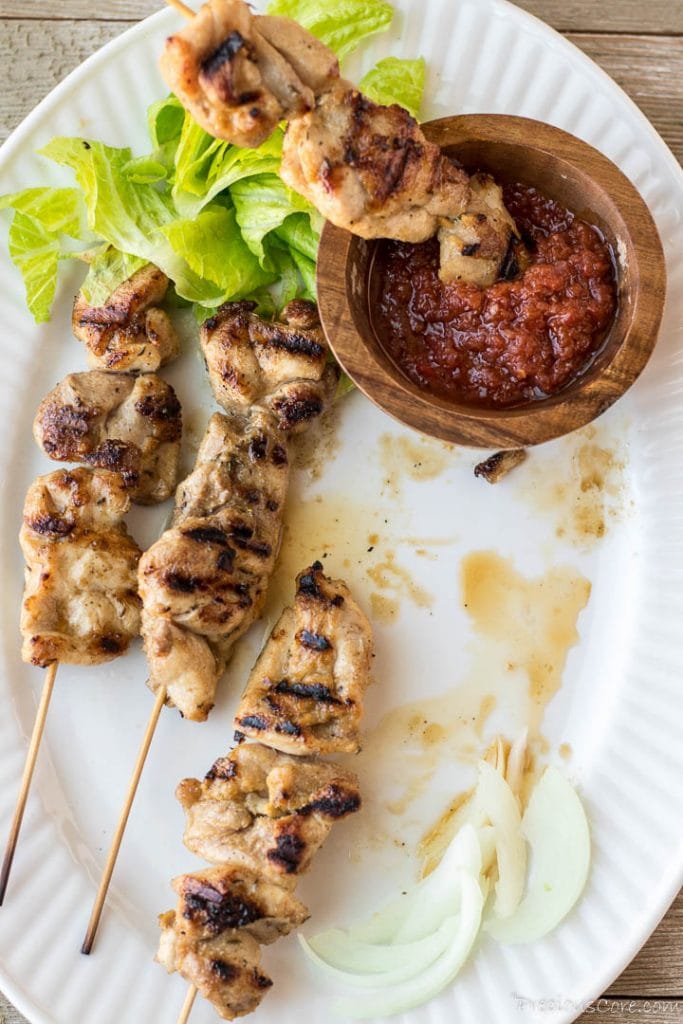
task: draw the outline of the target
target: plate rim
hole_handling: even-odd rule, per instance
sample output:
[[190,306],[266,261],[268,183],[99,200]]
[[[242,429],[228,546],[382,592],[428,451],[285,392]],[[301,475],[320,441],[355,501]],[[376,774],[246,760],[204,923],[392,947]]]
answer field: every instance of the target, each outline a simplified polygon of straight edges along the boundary
[[[178,17],[171,8],[163,8],[132,24],[92,53],[46,94],[19,123],[0,146],[0,173],[48,109],[61,101],[96,69],[126,47],[132,37],[142,36],[157,29],[158,23]],[[681,837],[677,861],[672,856],[670,873],[663,875],[655,897],[649,903],[649,912],[639,915],[643,926],[637,930],[640,937],[638,947],[623,955],[595,979],[595,985],[573,998],[579,1009],[547,1014],[546,1019],[561,1024],[571,1024],[584,1012],[582,1008],[599,998],[639,953],[666,914],[683,885],[683,837]],[[492,10],[499,9],[519,21],[531,25],[535,31],[553,34],[557,43],[593,76],[598,78],[607,90],[620,98],[641,131],[645,131],[658,142],[671,172],[683,188],[683,168],[666,141],[632,98],[606,71],[575,44],[539,17],[519,7],[510,0],[486,0]],[[54,1024],[54,1019],[46,1014],[32,1000],[29,994],[6,972],[4,964],[0,959],[0,988],[8,1000],[33,1024]]]

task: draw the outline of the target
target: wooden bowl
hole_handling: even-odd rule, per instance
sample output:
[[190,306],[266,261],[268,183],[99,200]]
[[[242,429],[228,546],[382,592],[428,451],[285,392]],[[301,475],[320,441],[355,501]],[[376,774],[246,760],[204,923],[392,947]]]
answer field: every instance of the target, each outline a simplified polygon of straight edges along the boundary
[[652,216],[638,191],[613,163],[586,143],[545,123],[508,115],[463,115],[429,122],[423,126],[425,135],[468,169],[488,171],[501,183],[518,181],[535,187],[599,228],[610,244],[618,264],[618,310],[608,338],[588,370],[555,396],[507,409],[485,409],[450,401],[428,394],[402,374],[379,344],[370,316],[368,278],[376,242],[368,242],[328,223],[323,230],[318,257],[318,300],[324,332],[337,359],[362,392],[388,414],[428,435],[459,444],[490,448],[524,447],[550,440],[589,423],[607,409],[633,384],[647,363],[656,342],[665,299],[666,275],[662,246]]

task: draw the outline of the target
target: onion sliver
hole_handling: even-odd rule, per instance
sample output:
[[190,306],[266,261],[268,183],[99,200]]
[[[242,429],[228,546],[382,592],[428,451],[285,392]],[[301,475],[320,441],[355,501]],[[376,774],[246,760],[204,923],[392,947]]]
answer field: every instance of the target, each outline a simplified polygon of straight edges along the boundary
[[526,848],[521,832],[521,820],[517,801],[511,789],[499,772],[486,762],[481,761],[479,765],[479,779],[472,806],[472,813],[483,824],[487,819],[495,829],[495,841],[498,877],[495,887],[494,914],[500,918],[510,917],[519,905],[523,895],[526,872]]
[[483,903],[483,899],[479,883],[463,869],[458,869],[461,876],[461,907],[457,921],[458,925],[456,934],[445,952],[419,975],[382,992],[368,993],[339,1000],[334,1004],[339,1015],[354,1019],[367,1019],[392,1015],[420,1005],[433,998],[453,981],[467,959],[479,932]]
[[300,934],[299,941],[308,958],[316,967],[343,986],[359,988],[382,988],[395,985],[420,973],[434,963],[457,938],[460,922],[456,915],[446,919],[434,933],[417,942],[400,945],[353,944],[343,933],[328,932],[314,937],[309,944]]
[[457,869],[461,868],[474,877],[478,877],[481,870],[481,850],[476,830],[467,823],[454,837],[436,869],[405,895],[388,903],[367,921],[348,929],[348,935],[354,942],[377,943],[407,943],[416,941],[434,932],[446,918],[457,912],[460,904],[460,888]]
[[549,766],[534,789],[522,822],[522,832],[531,848],[531,876],[528,891],[514,915],[508,919],[486,921],[485,928],[499,941],[510,944],[534,942],[550,932],[562,921],[580,897],[587,879],[591,856],[589,827],[583,807],[573,787],[557,769]]

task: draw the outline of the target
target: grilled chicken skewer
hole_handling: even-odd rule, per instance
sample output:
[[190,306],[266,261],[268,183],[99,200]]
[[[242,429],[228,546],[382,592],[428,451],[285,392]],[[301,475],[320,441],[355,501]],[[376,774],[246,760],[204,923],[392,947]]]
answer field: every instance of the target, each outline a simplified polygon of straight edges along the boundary
[[[243,908],[239,922],[233,908],[241,903],[241,880],[248,871],[260,907],[278,891],[276,906],[282,906],[329,833],[334,822],[359,809],[361,800],[356,775],[338,765],[280,752],[279,724],[284,736],[298,736],[310,752],[357,749],[362,694],[368,684],[372,649],[372,630],[343,582],[326,579],[318,562],[298,575],[294,609],[287,609],[273,631],[253,671],[245,696],[249,694],[254,678],[263,684],[262,665],[277,662],[277,672],[271,676],[286,686],[272,685],[269,707],[274,711],[283,694],[296,700],[264,737],[265,744],[245,744],[214,763],[204,780],[184,779],[175,792],[187,814],[184,845],[216,866],[210,870],[177,878],[172,884],[181,897],[178,908],[160,916],[161,937],[157,959],[169,972],[178,971],[192,984],[182,1014],[187,1018],[197,989],[210,1001],[223,1019],[233,1019],[255,1009],[271,982],[259,983],[260,968],[257,948],[249,958],[244,944],[251,922],[264,914]],[[313,735],[316,704],[325,704],[323,734]],[[282,935],[305,920],[306,915],[290,915]],[[341,710],[342,703],[351,712],[352,722]],[[235,722],[241,729],[243,722],[239,713]],[[329,717],[339,719],[335,729]]]
[[259,146],[283,118],[289,122],[284,142],[281,176],[289,186],[307,198],[328,221],[366,239],[383,237],[418,243],[438,234],[441,248],[441,275],[443,280],[463,279],[482,286],[493,283],[508,265],[517,235],[516,225],[504,206],[501,189],[487,175],[470,176],[441,153],[438,146],[428,141],[416,121],[402,107],[374,104],[340,76],[334,53],[291,19],[253,15],[244,0],[208,0],[184,30],[168,38],[160,63],[163,78],[200,125],[210,134],[243,147]]
[[149,684],[154,692],[164,688],[168,703],[192,721],[204,721],[213,707],[217,683],[224,670],[234,645],[261,612],[282,536],[282,512],[287,490],[289,470],[285,439],[269,415],[256,408],[244,420],[213,414],[199,449],[195,469],[178,489],[172,527],[144,554],[139,571],[140,595],[143,603],[142,630],[149,667]]
[[0,878],[0,905],[5,894],[59,662],[92,666],[124,654],[131,640],[139,633],[140,609],[136,585],[136,569],[141,552],[126,530],[122,520],[131,502],[118,473],[81,468],[74,470],[62,470],[37,478],[28,490],[19,541],[26,561],[26,581],[21,613],[22,660],[48,669],[27,757]]
[[48,394],[39,407],[33,426],[34,438],[41,449],[53,460],[79,462],[120,472],[132,501],[142,504],[154,504],[166,500],[174,491],[177,483],[182,426],[181,407],[173,388],[153,373],[139,376],[90,371],[85,373],[70,374]]
[[[259,401],[270,393],[270,376],[262,369],[254,380],[254,403],[238,403],[240,414],[227,417],[217,413],[210,419],[192,474],[178,487],[172,525],[142,557],[137,575],[142,606],[142,633],[149,665],[149,686],[157,695],[92,911],[81,952],[91,951],[138,781],[162,706],[167,702],[193,721],[205,721],[213,706],[216,687],[237,641],[261,613],[281,540],[289,471],[286,433],[300,430],[323,411],[326,398],[331,398],[338,371],[326,369],[327,352],[312,304],[290,304],[288,324],[259,322],[261,331],[274,339],[271,363],[277,378],[277,402]],[[312,368],[304,359],[291,360],[292,335],[306,348],[312,331],[315,350]],[[217,330],[234,309],[229,305],[208,322],[204,333]],[[256,372],[256,356],[242,366],[242,382]],[[216,365],[210,374],[215,387],[222,372]],[[307,387],[305,407],[299,403],[301,387]],[[278,339],[284,338],[283,361],[279,357]],[[239,345],[242,359],[248,346],[242,338]],[[310,388],[317,388],[312,405]],[[223,354],[230,359],[230,345]]]

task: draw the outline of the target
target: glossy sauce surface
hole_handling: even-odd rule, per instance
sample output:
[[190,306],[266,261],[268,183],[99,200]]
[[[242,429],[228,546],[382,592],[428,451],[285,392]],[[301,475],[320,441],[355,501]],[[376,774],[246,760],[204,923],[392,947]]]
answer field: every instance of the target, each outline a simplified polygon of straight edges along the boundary
[[612,253],[598,230],[531,187],[517,184],[504,187],[504,200],[521,233],[525,251],[518,258],[524,269],[512,280],[499,281],[485,289],[459,280],[445,284],[439,280],[439,247],[436,238],[419,245],[384,240],[378,244],[373,267],[372,293],[377,296],[372,323],[379,341],[402,372],[424,390],[453,401],[494,408],[521,404],[551,396],[564,388],[586,368],[606,338],[616,310],[616,283]]

